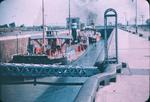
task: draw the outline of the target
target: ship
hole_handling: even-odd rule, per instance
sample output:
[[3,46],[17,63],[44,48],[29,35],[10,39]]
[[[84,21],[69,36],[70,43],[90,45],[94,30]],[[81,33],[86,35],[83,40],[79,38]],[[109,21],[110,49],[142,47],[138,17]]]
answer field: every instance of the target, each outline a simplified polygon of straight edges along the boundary
[[[89,45],[98,42],[100,39],[101,34],[95,31],[97,30],[93,29],[91,29],[87,28],[89,29],[84,29],[80,30],[76,29],[75,33],[72,29],[71,34],[66,30],[67,31],[55,30],[46,31],[46,34],[44,38],[44,45],[43,42],[43,37],[42,35],[32,36],[29,38],[27,52],[26,54],[20,54],[14,55],[12,61],[11,59],[10,63],[16,63],[35,64],[55,64],[64,65],[69,64],[76,60],[86,52]],[[73,32],[76,37],[72,37],[73,33],[72,35]]]
[[45,20],[44,15],[44,0],[42,0],[42,26],[43,32],[41,35],[33,36],[30,37],[29,40],[27,53],[22,55],[18,54],[13,56],[12,61],[11,59],[10,63],[15,63],[34,64],[53,64],[64,65],[69,64],[76,60],[86,52],[86,50],[90,44],[92,44],[98,42],[100,39],[101,34],[98,32],[96,30],[93,26],[89,27],[90,26],[86,27],[79,28],[79,17],[75,18],[71,18],[70,15],[70,11],[69,14],[69,18],[67,19],[68,23],[68,29],[60,30],[46,30]]

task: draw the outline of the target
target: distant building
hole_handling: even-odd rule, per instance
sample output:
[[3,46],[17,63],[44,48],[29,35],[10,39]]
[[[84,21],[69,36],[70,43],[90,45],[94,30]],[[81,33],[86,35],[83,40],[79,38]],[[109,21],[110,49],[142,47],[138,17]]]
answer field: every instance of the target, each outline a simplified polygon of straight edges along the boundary
[[15,28],[16,27],[15,22],[13,22],[9,24],[10,29],[11,28]]
[[8,28],[8,25],[6,24],[2,25],[0,25],[0,28]]

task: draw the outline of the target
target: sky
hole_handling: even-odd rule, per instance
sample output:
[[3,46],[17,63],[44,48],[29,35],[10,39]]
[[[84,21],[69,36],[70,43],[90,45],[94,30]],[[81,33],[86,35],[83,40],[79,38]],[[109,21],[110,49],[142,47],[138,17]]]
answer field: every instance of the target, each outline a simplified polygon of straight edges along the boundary
[[[80,17],[82,22],[86,22],[87,18],[88,15],[92,13],[92,14],[96,15],[96,24],[99,25],[103,25],[103,21],[104,11],[109,8],[112,8],[116,10],[118,14],[118,22],[124,23],[129,20],[129,24],[133,24],[135,21],[134,22],[135,16],[135,2],[136,0],[70,0],[71,1],[71,17]],[[42,0],[6,0],[0,4],[0,25],[4,24],[8,24],[12,22],[14,22],[18,25],[24,24],[28,26],[37,25],[41,25],[42,23],[41,21],[42,17],[41,10]],[[47,25],[66,25],[66,19],[68,16],[68,0],[44,0],[45,2],[45,21]],[[149,6],[146,0],[137,0],[137,2],[138,6],[138,23],[141,24],[142,22],[142,17],[143,15],[143,20],[145,20],[149,18]]]

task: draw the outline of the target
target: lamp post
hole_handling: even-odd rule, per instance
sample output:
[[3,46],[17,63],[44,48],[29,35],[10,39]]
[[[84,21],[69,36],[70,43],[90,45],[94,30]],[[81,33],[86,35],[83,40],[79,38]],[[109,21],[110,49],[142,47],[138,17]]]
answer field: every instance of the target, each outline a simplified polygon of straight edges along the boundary
[[125,11],[124,14],[124,18],[125,24],[124,22],[125,25],[126,30],[127,28],[127,15]]
[[135,26],[136,30],[136,35],[138,33],[138,29],[137,20],[137,12],[138,14],[137,9],[137,0],[136,1],[136,13],[135,24],[136,28]]

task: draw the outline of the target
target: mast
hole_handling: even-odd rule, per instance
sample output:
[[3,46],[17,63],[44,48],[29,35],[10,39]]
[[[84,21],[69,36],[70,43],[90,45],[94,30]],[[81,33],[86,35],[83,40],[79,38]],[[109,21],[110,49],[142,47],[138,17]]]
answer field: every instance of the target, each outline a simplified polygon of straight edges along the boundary
[[69,10],[69,36],[71,32],[71,21],[70,17],[71,19],[70,8],[70,0],[69,1],[69,6],[68,4]]
[[42,44],[43,54],[45,51],[45,24],[44,11],[44,0],[42,0],[42,21],[43,31],[43,35]]

